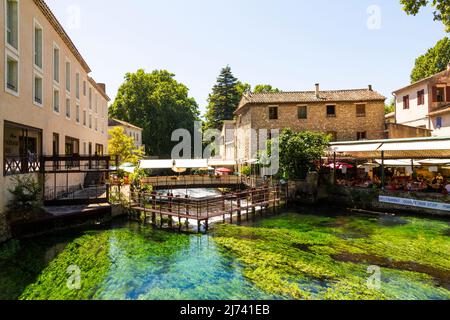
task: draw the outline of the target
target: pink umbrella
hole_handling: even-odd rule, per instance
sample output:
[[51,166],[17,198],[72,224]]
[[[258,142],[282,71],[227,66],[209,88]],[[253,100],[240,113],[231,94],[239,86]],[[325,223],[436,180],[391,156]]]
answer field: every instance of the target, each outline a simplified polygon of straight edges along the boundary
[[233,170],[226,168],[219,168],[215,170],[217,173],[232,173],[233,171]]

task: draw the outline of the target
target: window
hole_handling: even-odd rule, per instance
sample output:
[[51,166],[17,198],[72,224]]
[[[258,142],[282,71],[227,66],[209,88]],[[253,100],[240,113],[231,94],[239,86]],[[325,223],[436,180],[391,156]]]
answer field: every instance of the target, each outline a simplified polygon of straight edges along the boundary
[[53,51],[53,78],[56,83],[59,83],[60,78],[59,61],[59,56],[60,52],[58,47],[55,44]]
[[79,141],[78,139],[67,136],[65,138],[65,155],[68,156],[72,156],[76,154],[79,154]]
[[307,119],[307,106],[299,106],[298,109],[298,119]]
[[96,117],[94,123],[95,121],[95,131],[98,131],[98,120]]
[[98,113],[98,96],[99,95],[95,94],[95,112]]
[[43,82],[41,77],[37,75],[34,75],[33,90],[34,102],[39,105],[42,105],[43,103]]
[[60,100],[59,91],[56,89],[54,89],[53,98],[53,110],[58,113],[60,112]]
[[66,80],[66,88],[67,92],[70,92],[71,90],[71,67],[70,62],[66,62],[65,72]]
[[89,109],[92,109],[92,88],[89,88]]
[[86,85],[86,81],[83,81],[83,96],[86,96],[87,92],[86,93],[87,88]]
[[53,145],[52,149],[53,153],[53,156],[59,156],[59,134],[57,133],[53,133]]
[[440,129],[444,126],[443,125],[442,117],[437,117],[436,120],[436,129]]
[[425,103],[425,91],[423,90],[421,90],[417,92],[417,104],[420,105],[424,105]]
[[89,128],[92,129],[92,115],[89,115]]
[[42,27],[40,27],[35,21],[34,32],[34,63],[38,68],[42,69],[43,65],[43,51],[42,53],[43,47],[43,32]]
[[10,175],[24,174],[36,172],[39,172],[40,166],[40,155],[42,155],[42,130],[19,124],[12,123],[5,121],[4,124],[3,138],[4,174],[5,176]]
[[329,105],[326,107],[327,117],[336,117],[336,106],[332,105]]
[[356,113],[357,117],[365,117],[366,115],[366,105],[364,104],[357,104],[356,107]]
[[328,133],[327,131],[327,136],[328,134],[331,138],[331,142],[336,142],[337,140],[337,132],[333,131],[329,131]]
[[269,107],[269,119],[272,120],[278,120],[278,107]]
[[70,119],[71,115],[71,110],[70,99],[66,99],[66,117]]
[[7,56],[6,77],[6,87],[9,91],[15,93],[13,94],[18,94],[19,90],[19,83],[18,79],[19,75],[19,65],[18,60],[10,56]]
[[87,114],[85,110],[83,112],[83,125],[86,126],[87,124]]
[[357,140],[367,140],[367,133],[365,132],[357,132]]
[[435,102],[444,102],[445,100],[445,88],[443,87],[437,87],[436,90],[436,95],[435,95],[436,97]]
[[80,106],[78,105],[76,105],[76,121],[79,125],[80,121]]
[[17,0],[6,0],[6,24],[7,40],[7,44],[17,50],[19,49],[19,41],[18,37],[19,33],[18,31],[19,27],[18,2]]
[[409,104],[409,95],[407,95],[403,97],[403,109],[409,109],[410,105]]
[[80,74],[78,73],[76,73],[76,99],[80,99]]

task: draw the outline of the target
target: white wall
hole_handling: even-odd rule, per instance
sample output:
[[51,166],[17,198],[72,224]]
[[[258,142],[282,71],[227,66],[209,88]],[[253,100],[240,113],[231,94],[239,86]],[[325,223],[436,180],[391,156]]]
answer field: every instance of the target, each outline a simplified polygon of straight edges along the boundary
[[433,131],[432,135],[435,136],[441,136],[450,137],[450,113],[441,115],[440,116],[442,119],[442,128],[438,129],[436,127],[436,121],[437,117],[432,117],[431,120],[431,128]]
[[[397,93],[396,102],[396,117],[397,123],[412,126],[426,126],[429,130],[428,120],[426,119],[429,112],[429,96],[428,87],[426,83],[424,84],[418,85],[407,89]],[[425,101],[424,105],[418,105],[417,92],[422,90],[426,91],[425,92]],[[409,95],[410,102],[409,103],[409,109],[404,109],[403,102],[403,96]]]

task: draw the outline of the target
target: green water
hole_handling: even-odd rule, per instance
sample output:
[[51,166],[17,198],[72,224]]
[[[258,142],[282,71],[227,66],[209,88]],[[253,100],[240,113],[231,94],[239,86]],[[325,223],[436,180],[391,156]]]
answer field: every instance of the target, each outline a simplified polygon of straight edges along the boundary
[[[120,223],[103,230],[93,230],[59,236],[50,236],[21,241],[14,241],[0,247],[0,299],[261,299],[450,299],[450,227],[447,221],[408,217],[350,215],[345,212],[335,215],[324,215],[313,208],[296,211],[240,225],[217,225],[209,235],[181,234],[159,230],[132,222]],[[80,289],[69,289],[67,283],[73,273],[67,272],[69,266],[77,266],[80,272]],[[379,266],[380,282],[368,282],[372,274],[368,272],[368,266]]]

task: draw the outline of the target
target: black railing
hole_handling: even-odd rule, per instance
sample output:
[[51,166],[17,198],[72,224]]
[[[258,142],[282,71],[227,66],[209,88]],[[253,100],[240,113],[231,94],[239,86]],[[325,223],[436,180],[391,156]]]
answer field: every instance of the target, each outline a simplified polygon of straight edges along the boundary
[[4,176],[12,175],[32,173],[39,172],[41,168],[40,156],[35,155],[19,155],[15,156],[4,156]]

